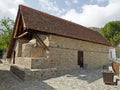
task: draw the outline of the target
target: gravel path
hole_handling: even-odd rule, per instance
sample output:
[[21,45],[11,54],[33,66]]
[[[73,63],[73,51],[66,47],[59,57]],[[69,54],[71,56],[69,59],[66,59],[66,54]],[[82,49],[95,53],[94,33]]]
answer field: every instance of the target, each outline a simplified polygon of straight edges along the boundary
[[103,82],[102,76],[101,74],[101,70],[99,69],[94,70],[90,71],[86,70],[81,70],[77,72],[74,72],[61,76],[49,79],[40,81],[37,80],[33,81],[23,81],[21,80],[17,77],[11,72],[9,70],[9,66],[0,64],[0,90],[120,90],[120,86],[112,85],[105,85]]

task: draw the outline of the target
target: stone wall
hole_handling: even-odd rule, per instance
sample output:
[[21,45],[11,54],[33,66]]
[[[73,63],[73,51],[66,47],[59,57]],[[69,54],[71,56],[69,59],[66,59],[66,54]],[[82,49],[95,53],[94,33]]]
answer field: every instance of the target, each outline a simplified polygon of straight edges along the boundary
[[89,51],[93,52],[91,51],[96,52],[94,51],[99,52],[106,52],[107,54],[108,50],[108,46],[100,44],[90,42],[74,39],[65,37],[53,35],[50,35],[49,38],[49,45],[50,47],[59,48],[67,49],[74,50]]
[[51,65],[52,60],[50,60],[46,58],[38,58],[24,57],[16,57],[16,61],[15,64],[22,67],[23,68],[36,69],[43,69],[50,68],[55,67]]
[[37,58],[44,57],[45,53],[45,50],[40,46],[34,46],[34,44],[32,43],[26,43],[22,45],[22,57],[32,57],[30,58],[34,57]]
[[49,59],[50,61],[51,59],[51,65],[54,66],[66,66],[73,65],[77,65],[77,50],[71,50],[67,49],[55,48],[50,47],[49,50],[50,48]]
[[[44,48],[39,45],[38,44],[37,42],[37,46],[35,46],[36,42],[36,40],[34,39],[30,40],[30,41],[22,39],[18,39],[16,42],[15,48],[16,56],[17,57],[36,57],[34,58],[40,57],[38,58],[43,57],[46,55],[46,54],[45,50],[43,49]],[[42,35],[41,38],[45,41],[43,42],[47,42],[44,44],[48,44],[48,42],[46,38],[48,38],[44,36],[46,35]]]
[[14,50],[12,54],[12,59],[11,57],[10,63],[13,64],[14,54],[15,52],[15,58],[18,57],[22,57],[22,46],[24,43],[28,43],[28,40],[22,39],[17,39],[15,45]]
[[16,57],[15,60],[15,64],[16,64],[22,67],[23,68],[27,68],[31,69],[31,58],[27,57],[22,58],[24,57]]
[[19,38],[16,42],[15,47],[16,57],[21,57],[22,51],[22,46],[23,44],[28,42],[28,40],[20,39]]
[[65,37],[58,36],[54,35],[50,35],[49,38],[50,42],[49,40],[49,50],[50,48],[49,55],[49,59],[52,60],[53,64],[53,66],[69,66],[69,67],[73,65],[77,66],[78,64],[78,51],[83,51],[84,56],[83,57],[84,61],[84,65],[88,68],[94,68],[99,67],[103,65],[108,64],[108,46],[94,43],[90,42],[83,41],[69,38]]
[[[41,35],[41,38],[46,45],[49,49],[49,51],[42,50],[42,47],[34,47],[33,44],[27,43],[23,44],[22,52],[23,60],[22,57],[20,61],[20,59],[17,59],[16,64],[22,65],[22,66],[31,68],[32,69],[49,68],[53,68],[55,67],[62,70],[63,68],[67,70],[69,68],[74,69],[79,67],[78,64],[78,51],[83,51],[84,56],[83,57],[84,61],[84,65],[88,68],[94,68],[99,67],[108,63],[108,46],[94,43],[90,42],[83,41],[75,39],[73,39],[65,37],[53,35]],[[26,59],[27,57],[32,59]],[[40,58],[43,57],[42,59]]]
[[87,66],[87,68],[91,68],[102,67],[104,65],[108,64],[108,53],[103,53],[105,52],[101,53],[103,52],[84,52],[84,62]]
[[71,66],[70,64],[73,62],[68,62],[68,64],[66,63],[65,65],[63,62],[63,65],[61,60],[61,63],[55,59],[43,58],[29,58],[17,57],[16,59],[16,63],[17,65],[22,67],[22,68],[37,69],[41,69],[54,68],[54,67],[60,70],[61,69],[65,67],[67,67],[69,69],[70,66],[71,68],[70,69],[74,68],[72,69],[79,68],[79,65],[77,68],[77,65],[76,67],[77,61],[75,65],[74,62]]
[[41,69],[52,68],[50,64],[51,62],[52,61],[47,58],[32,58],[31,63],[31,68],[34,69]]

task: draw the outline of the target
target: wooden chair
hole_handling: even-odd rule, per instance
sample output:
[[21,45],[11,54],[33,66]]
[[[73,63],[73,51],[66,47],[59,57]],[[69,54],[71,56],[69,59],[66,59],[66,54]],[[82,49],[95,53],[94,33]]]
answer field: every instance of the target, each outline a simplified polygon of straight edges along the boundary
[[112,68],[116,76],[117,75],[119,78],[119,66],[116,62],[112,62]]
[[114,62],[112,62],[112,68],[115,74],[116,75],[118,76],[114,79],[116,79],[116,84],[119,85],[120,85],[120,79],[119,72],[120,74],[119,67],[118,63]]
[[114,75],[117,75],[118,77],[118,78],[116,78],[116,85],[118,80],[119,82],[120,79],[118,79],[119,78],[119,65],[115,62],[112,62],[112,68],[114,72],[107,70],[107,67],[105,66],[103,66],[103,74],[102,72],[103,76],[103,80],[105,84],[114,84]]

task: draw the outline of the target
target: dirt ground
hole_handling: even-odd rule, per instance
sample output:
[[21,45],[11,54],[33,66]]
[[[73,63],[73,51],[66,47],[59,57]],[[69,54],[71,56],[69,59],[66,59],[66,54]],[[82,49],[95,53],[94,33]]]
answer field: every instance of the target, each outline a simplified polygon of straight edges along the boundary
[[52,78],[45,80],[39,81],[41,80],[27,81],[23,81],[21,80],[11,72],[9,70],[9,65],[6,65],[0,64],[0,90],[120,90],[120,86],[118,85],[105,85],[103,81],[101,70],[99,67],[99,69],[91,70],[84,70],[82,69],[77,72],[71,72],[71,73],[60,76],[53,78]]

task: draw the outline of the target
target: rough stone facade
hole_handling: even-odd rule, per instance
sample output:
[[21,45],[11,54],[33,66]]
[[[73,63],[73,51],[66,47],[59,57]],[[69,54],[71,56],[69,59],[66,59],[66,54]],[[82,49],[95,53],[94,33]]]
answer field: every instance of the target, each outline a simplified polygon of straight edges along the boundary
[[[90,42],[83,41],[69,38],[53,35],[47,35],[45,39],[45,37],[45,35],[41,35],[44,37],[44,39],[42,39],[47,46],[49,47],[49,51],[45,51],[41,46],[34,47],[34,44],[32,43],[26,43],[21,46],[23,47],[19,49],[22,50],[22,54],[21,52],[22,58],[24,60],[20,60],[21,58],[16,57],[16,63],[19,62],[18,64],[23,61],[23,63],[20,65],[23,65],[26,67],[28,65],[24,65],[24,64],[25,61],[26,63],[29,62],[27,58],[32,59],[31,68],[33,67],[38,68],[42,68],[46,66],[48,66],[45,68],[51,67],[75,65],[78,65],[78,51],[83,51],[84,55],[83,60],[84,58],[84,64],[87,65],[88,68],[93,68],[101,66],[108,63],[108,46],[103,45]],[[41,57],[46,58],[45,60],[40,58],[43,58]],[[39,67],[36,67],[37,66]]]
[[[21,50],[19,51],[15,51],[20,53],[21,54],[17,54],[16,59],[16,61],[15,61],[17,65],[23,67],[21,68],[26,68],[32,70],[31,75],[36,77],[36,79],[39,74],[42,79],[43,77],[42,75],[44,71],[44,76],[45,74],[44,78],[50,77],[52,75],[60,74],[65,73],[71,71],[80,69],[80,67],[78,64],[78,51],[83,51],[83,59],[84,67],[82,68],[90,69],[100,67],[106,64],[108,64],[108,49],[109,47],[105,45],[84,41],[61,36],[53,35],[47,34],[49,35],[40,35],[41,40],[43,41],[48,48],[50,50],[46,51],[42,46],[39,45],[35,47],[34,46],[37,41],[32,40],[27,43],[23,43],[19,45],[21,47],[18,49],[14,49],[17,50]],[[55,68],[55,70],[54,72],[53,68]],[[25,42],[18,40],[21,42]],[[21,56],[21,57],[18,56],[22,55]],[[17,46],[16,48],[18,48]],[[52,69],[52,72],[51,70]]]
[[[44,51],[42,47],[41,46],[37,46],[37,47],[33,45],[35,44],[29,43],[25,43],[24,45],[23,43],[22,50],[22,57],[34,57],[39,58],[40,57],[44,57],[45,52]],[[37,50],[37,51],[36,52],[36,50]]]
[[23,44],[28,42],[28,40],[18,39],[15,46],[15,50],[16,54],[15,53],[16,57],[21,57],[22,53],[22,46]]
[[25,58],[21,57],[16,57],[15,60],[15,64],[24,68],[27,68],[31,69],[31,58],[29,58],[23,57]]
[[50,51],[49,56],[50,60],[54,60],[57,61],[55,65],[57,66],[64,65],[62,66],[66,65],[64,66],[71,65],[78,65],[78,51],[83,51],[84,56],[83,57],[84,63],[87,67],[88,69],[90,68],[94,68],[99,67],[103,65],[108,63],[108,46],[103,45],[90,42],[83,41],[69,38],[53,35],[48,36],[50,37],[49,42]]

